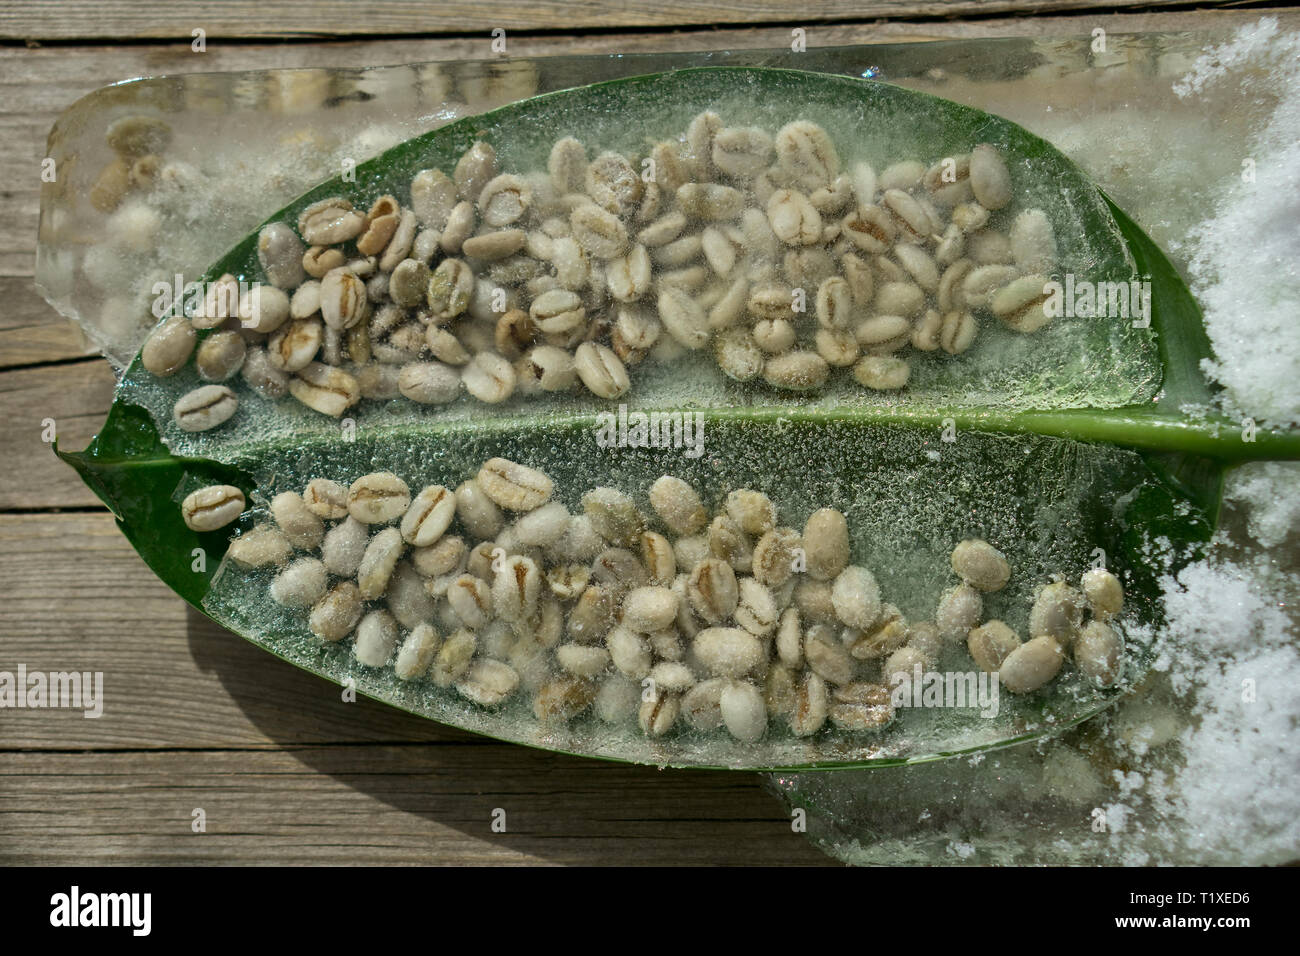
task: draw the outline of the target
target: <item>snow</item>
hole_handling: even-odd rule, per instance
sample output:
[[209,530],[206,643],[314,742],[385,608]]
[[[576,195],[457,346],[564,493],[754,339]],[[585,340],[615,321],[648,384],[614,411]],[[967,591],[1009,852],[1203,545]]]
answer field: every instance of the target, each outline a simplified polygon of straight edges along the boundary
[[1193,289],[1204,309],[1206,326],[1218,360],[1205,363],[1205,373],[1225,387],[1224,410],[1236,417],[1250,417],[1276,425],[1300,424],[1300,392],[1293,386],[1300,369],[1300,339],[1294,324],[1300,312],[1300,140],[1300,35],[1279,33],[1276,18],[1265,18],[1253,27],[1242,29],[1230,42],[1209,50],[1173,88],[1180,98],[1193,99],[1232,83],[1245,100],[1273,104],[1270,118],[1242,147],[1243,172],[1220,199],[1213,214],[1192,231],[1190,243]]

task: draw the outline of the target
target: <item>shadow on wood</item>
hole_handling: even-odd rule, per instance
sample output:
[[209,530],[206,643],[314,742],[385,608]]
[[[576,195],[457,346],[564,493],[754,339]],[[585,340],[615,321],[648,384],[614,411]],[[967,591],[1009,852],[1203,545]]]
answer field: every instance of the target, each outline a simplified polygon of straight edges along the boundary
[[[407,830],[411,846],[427,844],[436,856],[436,829],[452,826],[470,839],[503,843],[519,855],[557,862],[614,863],[830,863],[792,830],[778,803],[761,790],[757,774],[666,770],[576,758],[498,742],[437,724],[365,698],[345,703],[337,686],[275,658],[189,608],[187,626],[190,650],[199,669],[215,674],[234,701],[262,733],[311,770],[334,778],[359,794],[439,825],[427,828],[412,819]],[[505,833],[492,829],[504,811]],[[360,802],[353,812],[367,812]]]

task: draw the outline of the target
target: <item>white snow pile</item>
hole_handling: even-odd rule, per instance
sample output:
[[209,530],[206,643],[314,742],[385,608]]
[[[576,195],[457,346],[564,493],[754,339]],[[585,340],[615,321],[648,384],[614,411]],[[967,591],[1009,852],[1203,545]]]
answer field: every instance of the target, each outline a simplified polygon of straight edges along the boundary
[[1209,559],[1192,565],[1164,583],[1169,626],[1166,641],[1172,685],[1188,704],[1191,722],[1179,739],[1185,764],[1177,770],[1170,795],[1172,816],[1182,842],[1221,862],[1280,863],[1300,856],[1300,662],[1295,623],[1284,608],[1297,592],[1295,576],[1278,572],[1268,556],[1241,562]]
[[1277,18],[1266,18],[1239,31],[1231,41],[1207,51],[1172,88],[1181,99],[1193,99],[1229,83],[1248,108],[1267,103],[1272,115],[1253,138],[1242,145],[1242,175],[1226,186],[1212,215],[1193,230],[1189,244],[1193,288],[1202,306],[1217,361],[1204,363],[1207,375],[1225,387],[1224,411],[1235,417],[1250,416],[1277,426],[1300,425],[1300,393],[1293,385],[1300,372],[1300,211],[1300,34],[1279,32]]

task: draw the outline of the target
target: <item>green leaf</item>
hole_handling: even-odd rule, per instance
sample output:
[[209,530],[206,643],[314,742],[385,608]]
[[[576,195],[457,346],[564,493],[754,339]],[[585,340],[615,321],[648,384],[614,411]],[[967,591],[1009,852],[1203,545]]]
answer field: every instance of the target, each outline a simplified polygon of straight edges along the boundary
[[211,484],[231,484],[251,495],[256,485],[238,469],[207,459],[174,457],[160,442],[148,412],[137,406],[115,401],[103,427],[87,448],[80,452],[64,452],[55,445],[55,452],[74,469],[115,515],[119,527],[152,570],[190,604],[200,607],[228,542],[227,530],[202,533],[190,529],[181,518],[180,501],[191,491]]
[[[1215,527],[1224,468],[1251,458],[1299,458],[1300,435],[1264,429],[1245,442],[1238,425],[1207,413],[1214,394],[1200,370],[1210,351],[1197,305],[1171,264],[1141,230],[1050,145],[1007,120],[918,93],[874,82],[783,70],[715,68],[631,78],[543,96],[442,127],[358,167],[355,182],[325,182],[267,220],[294,222],[300,209],[321,198],[344,194],[362,207],[386,192],[404,199],[413,173],[430,166],[450,172],[459,154],[480,137],[493,144],[505,170],[543,167],[551,142],[563,135],[638,155],[707,108],[738,124],[776,128],[795,118],[812,118],[832,132],[841,155],[883,164],[890,158],[964,152],[977,142],[994,142],[1008,155],[1016,187],[1051,215],[1065,266],[1095,279],[1151,278],[1151,328],[1120,321],[1060,320],[1033,337],[989,325],[961,361],[921,356],[905,393],[883,396],[840,383],[809,399],[731,382],[699,355],[658,369],[638,365],[627,401],[635,411],[697,411],[705,417],[705,451],[699,458],[653,449],[612,453],[594,442],[596,416],[611,406],[590,396],[548,397],[488,407],[466,400],[440,408],[370,401],[352,410],[356,440],[344,440],[336,423],[286,400],[267,402],[240,386],[240,409],[230,424],[206,433],[181,433],[170,420],[171,405],[199,382],[192,368],[158,381],[135,363],[127,371],[104,429],[83,453],[60,452],[115,513],[124,532],[157,574],[192,604],[281,658],[397,706],[485,734],[546,748],[663,765],[786,768],[881,766],[1003,746],[1072,725],[1108,706],[1122,690],[1100,693],[1065,675],[1045,693],[1003,702],[998,719],[917,709],[878,735],[825,734],[809,741],[774,733],[756,745],[719,744],[686,732],[655,742],[584,716],[563,730],[539,729],[522,702],[487,712],[430,685],[355,664],[347,644],[324,646],[307,632],[303,614],[291,614],[265,598],[269,575],[216,566],[226,546],[224,533],[197,535],[181,523],[177,503],[188,490],[216,481],[241,486],[256,507],[240,521],[248,528],[272,496],[319,476],[346,482],[373,470],[393,469],[416,487],[435,481],[453,487],[495,454],[544,468],[556,481],[556,497],[574,509],[587,488],[611,483],[644,500],[648,484],[666,471],[696,483],[712,507],[733,487],[762,487],[780,506],[782,524],[799,527],[814,508],[829,505],[846,511],[856,560],[875,570],[885,596],[913,619],[927,617],[950,578],[947,553],[961,537],[983,536],[1007,552],[1014,570],[1011,586],[987,600],[986,613],[1023,630],[1035,583],[1056,572],[1077,578],[1101,547],[1126,586],[1132,680],[1148,665],[1144,636],[1160,623],[1158,576],[1171,564],[1191,558]],[[254,232],[204,274],[260,279]],[[196,547],[207,555],[206,571],[193,570]]]

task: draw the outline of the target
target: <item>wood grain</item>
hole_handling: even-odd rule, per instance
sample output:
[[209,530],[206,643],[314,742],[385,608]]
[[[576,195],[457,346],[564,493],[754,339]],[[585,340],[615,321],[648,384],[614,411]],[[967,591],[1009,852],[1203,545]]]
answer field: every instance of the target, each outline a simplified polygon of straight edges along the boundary
[[421,741],[464,741],[480,739],[367,699],[345,704],[337,687],[271,656],[186,605],[147,568],[106,512],[97,513],[0,515],[0,581],[4,582],[5,601],[0,602],[0,633],[5,634],[0,670],[11,670],[20,662],[37,671],[74,670],[104,672],[104,717],[89,720],[72,710],[16,710],[5,712],[3,746],[23,749],[269,748],[287,745]]
[[0,301],[6,304],[0,311],[0,371],[17,366],[29,366],[87,356],[95,353],[78,326],[60,316],[41,296],[29,276],[0,277]]
[[103,423],[112,399],[115,376],[106,360],[96,357],[64,364],[0,371],[0,399],[6,413],[0,417],[0,447],[6,451],[0,458],[0,511],[99,506],[99,502],[72,469],[59,460],[42,437],[45,419],[54,419],[59,445],[70,450],[81,450]]
[[[561,757],[509,745],[412,745],[289,747],[281,750],[118,753],[6,753],[0,764],[0,862],[7,864],[367,864],[810,865],[831,863],[795,832],[776,801],[760,791],[755,775],[663,771]],[[190,825],[197,807],[206,813],[206,833],[193,833]],[[494,833],[490,825],[495,811],[504,810],[506,833]]]
[[[174,0],[165,4],[111,0],[103,4],[78,0],[45,0],[41,2],[6,2],[0,5],[0,38],[27,41],[101,39],[125,36],[141,38],[191,38],[193,29],[202,28],[209,39],[276,37],[315,38],[364,34],[385,36],[488,33],[492,30],[564,32],[713,25],[891,19],[933,19],[1012,14],[1026,16],[1074,11],[1095,6],[1092,0],[887,0],[814,0],[794,6],[780,0],[734,0],[722,5],[701,0],[659,0],[653,4],[629,0],[535,0],[498,4],[443,0],[433,3],[410,0],[373,0],[360,6],[347,0],[317,0],[306,17],[301,3],[234,0],[215,5],[203,0]],[[1108,9],[1173,6],[1180,0],[1113,0]]]

